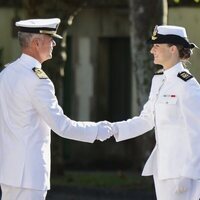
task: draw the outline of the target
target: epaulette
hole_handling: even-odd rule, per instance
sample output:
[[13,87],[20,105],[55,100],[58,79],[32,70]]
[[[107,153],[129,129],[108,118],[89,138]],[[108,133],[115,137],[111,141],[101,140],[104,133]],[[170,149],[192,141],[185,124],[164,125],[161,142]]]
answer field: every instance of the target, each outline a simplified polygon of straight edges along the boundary
[[155,75],[163,75],[164,74],[164,70],[162,69],[157,70],[154,74]]
[[40,68],[34,68],[32,69],[39,78],[40,79],[48,79],[48,77],[44,71]]
[[187,72],[185,71],[181,72],[180,71],[177,75],[178,77],[185,81],[188,81],[189,79],[193,78],[193,76]]

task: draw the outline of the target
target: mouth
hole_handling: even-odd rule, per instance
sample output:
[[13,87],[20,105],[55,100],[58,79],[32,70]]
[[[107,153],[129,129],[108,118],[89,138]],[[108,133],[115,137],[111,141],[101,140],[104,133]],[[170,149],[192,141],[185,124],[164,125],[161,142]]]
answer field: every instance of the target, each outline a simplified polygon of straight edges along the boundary
[[156,55],[154,55],[154,59],[157,59],[159,57]]
[[50,49],[50,53],[52,54],[53,50],[54,49]]

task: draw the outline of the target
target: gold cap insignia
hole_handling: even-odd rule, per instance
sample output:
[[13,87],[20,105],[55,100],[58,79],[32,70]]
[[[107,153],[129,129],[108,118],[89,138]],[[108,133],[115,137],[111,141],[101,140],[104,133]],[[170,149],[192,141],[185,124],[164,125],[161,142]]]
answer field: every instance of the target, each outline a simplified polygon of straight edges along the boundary
[[158,26],[156,25],[153,32],[151,39],[154,40],[158,39],[157,38],[158,28]]

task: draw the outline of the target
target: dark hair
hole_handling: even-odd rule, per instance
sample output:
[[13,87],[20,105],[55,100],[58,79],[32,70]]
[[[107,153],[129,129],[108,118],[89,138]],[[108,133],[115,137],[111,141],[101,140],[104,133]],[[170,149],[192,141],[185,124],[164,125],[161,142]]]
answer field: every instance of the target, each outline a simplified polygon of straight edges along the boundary
[[175,45],[177,47],[179,54],[180,59],[184,60],[188,60],[191,56],[193,53],[193,52],[191,48],[187,48],[180,44],[169,44],[169,46]]
[[186,48],[181,45],[176,45],[177,49],[178,49],[180,58],[184,60],[188,60],[191,56],[193,53],[192,49],[190,48]]

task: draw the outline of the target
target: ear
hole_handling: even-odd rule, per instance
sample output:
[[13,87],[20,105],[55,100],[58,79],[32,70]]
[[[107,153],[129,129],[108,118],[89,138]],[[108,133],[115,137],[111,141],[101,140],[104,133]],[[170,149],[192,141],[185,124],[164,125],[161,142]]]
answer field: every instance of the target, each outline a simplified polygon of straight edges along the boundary
[[173,44],[170,48],[172,53],[174,53],[178,51],[177,47],[174,45]]
[[38,47],[40,45],[39,38],[35,38],[32,40],[32,44],[34,47]]

